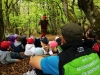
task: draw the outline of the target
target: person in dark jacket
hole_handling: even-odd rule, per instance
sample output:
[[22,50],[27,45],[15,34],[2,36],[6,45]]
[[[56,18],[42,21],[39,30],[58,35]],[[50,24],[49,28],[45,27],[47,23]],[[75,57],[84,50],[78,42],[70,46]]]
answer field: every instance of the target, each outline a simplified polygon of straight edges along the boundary
[[[24,50],[27,43],[27,36],[25,35],[22,36],[22,40],[21,40],[21,43],[23,44],[24,48]],[[25,51],[25,50],[24,51]]]
[[45,36],[47,33],[47,29],[49,24],[47,18],[47,16],[45,15],[43,15],[43,19],[41,21],[40,19],[39,25],[41,25],[41,37]]
[[15,41],[13,45],[14,52],[21,53],[19,52],[24,52],[24,47],[21,41],[22,39],[22,37],[20,36],[18,36]]

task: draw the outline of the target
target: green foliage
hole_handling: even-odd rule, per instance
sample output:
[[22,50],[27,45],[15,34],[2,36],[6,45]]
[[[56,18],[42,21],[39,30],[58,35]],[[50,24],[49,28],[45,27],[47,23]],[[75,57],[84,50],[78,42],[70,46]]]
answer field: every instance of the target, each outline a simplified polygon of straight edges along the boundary
[[[8,20],[6,15],[8,15],[9,19],[9,23],[10,27],[11,28],[15,27],[19,29],[23,28],[27,28],[26,32],[27,30],[27,33],[29,29],[33,28],[37,30],[39,33],[40,31],[40,27],[38,25],[39,21],[44,13],[45,14],[46,14],[48,18],[50,26],[48,30],[49,30],[49,32],[53,31],[55,35],[58,31],[56,30],[61,28],[61,26],[63,26],[67,21],[68,23],[68,21],[63,10],[62,4],[61,0],[8,0],[8,3],[7,1],[6,3],[7,0],[2,0],[3,5],[2,10],[3,8],[4,20],[5,24],[8,24],[6,23],[7,21]],[[77,18],[80,23],[82,21],[84,16],[85,16],[84,14],[79,8],[77,4],[77,0],[75,0],[74,9],[74,14],[72,11],[73,9],[71,8],[72,2],[74,0],[68,0],[68,5],[69,5],[68,9],[70,12],[74,17],[75,20]],[[99,6],[100,0],[94,0],[94,1],[97,6],[99,10],[100,8],[100,4]],[[7,7],[8,4],[9,8],[9,10]],[[8,14],[6,11],[8,10]],[[7,5],[5,4],[7,3]]]
[[[64,15],[63,11],[61,7],[62,6],[60,1],[58,0],[59,1],[49,0],[26,0],[22,2],[20,2],[18,3],[20,10],[19,15],[13,15],[11,12],[9,15],[10,25],[13,27],[22,28],[20,27],[24,27],[33,28],[31,27],[35,28],[40,31],[40,28],[38,26],[39,21],[44,13],[48,16],[49,24],[50,22],[51,29],[49,28],[51,31],[54,30],[55,30],[55,34],[57,31],[56,32],[57,27],[58,27],[62,25],[62,21],[64,24],[66,21],[66,17]],[[61,25],[58,25],[59,24]]]

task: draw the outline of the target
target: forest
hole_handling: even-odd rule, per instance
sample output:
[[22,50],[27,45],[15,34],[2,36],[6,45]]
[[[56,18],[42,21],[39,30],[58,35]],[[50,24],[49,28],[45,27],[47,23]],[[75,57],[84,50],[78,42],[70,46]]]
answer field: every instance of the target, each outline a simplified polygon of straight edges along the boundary
[[[97,49],[99,49],[98,51],[100,54],[100,0],[0,0],[0,43],[3,39],[4,40],[10,35],[15,34],[22,35],[26,35],[29,37],[32,35],[36,37],[37,36],[41,33],[41,29],[39,25],[39,22],[44,14],[46,15],[49,23],[49,26],[47,30],[47,34],[53,35],[48,38],[52,37],[54,41],[55,35],[61,34],[61,30],[60,32],[61,27],[65,25],[67,23],[75,23],[79,24],[85,31],[85,27],[89,25],[92,28],[94,36],[99,39],[99,44]],[[31,65],[29,64],[29,60],[30,60],[29,56],[25,56],[25,58],[19,62],[21,62],[22,63],[5,64],[1,64],[0,62],[0,75],[28,75],[24,73],[26,73],[32,70],[33,69]],[[88,56],[89,55],[89,50],[83,50],[83,47],[80,47],[81,50],[75,49],[79,54],[77,54],[76,53],[77,58],[82,54],[81,52],[85,51],[87,51],[88,53],[87,55],[86,54],[85,52],[81,56],[87,56],[85,60],[87,60]],[[85,66],[83,66],[83,70],[87,66],[88,68],[88,65],[92,68],[91,65],[98,62],[99,64],[99,59],[98,61],[94,55],[93,57],[97,62],[91,60],[92,61],[91,63]],[[97,67],[90,70],[88,71],[90,72],[95,71],[98,66]],[[71,62],[74,57],[74,56],[72,58],[66,54],[64,55],[67,55]],[[68,50],[69,54],[70,55],[76,55],[73,53],[70,54],[71,51],[68,47],[69,51]],[[88,75],[84,73],[86,72],[82,73],[82,75]],[[20,52],[21,55],[24,55],[23,51],[22,53]],[[68,46],[72,49],[73,49],[74,46],[72,47]],[[56,64],[55,60],[54,62],[53,60],[52,62]],[[62,39],[61,37],[61,43],[62,41],[63,37]],[[32,45],[34,41],[33,39],[32,43]],[[92,48],[92,50],[94,46],[93,44]],[[69,72],[75,72],[73,71],[75,70],[71,71]],[[79,62],[77,63],[84,64]],[[63,40],[64,42],[67,40]],[[11,52],[14,50],[13,48]],[[11,44],[10,41],[9,44]],[[0,51],[4,51],[2,50],[0,50]],[[3,55],[2,52],[1,55]],[[51,56],[50,53],[49,56]],[[4,59],[6,59],[5,56]],[[69,62],[68,62],[69,64],[71,63]],[[94,74],[97,75],[97,74],[98,73]],[[83,39],[82,42],[84,41]],[[1,47],[1,42],[0,45]],[[56,48],[58,51],[57,47]],[[49,47],[48,50],[49,52]],[[68,51],[63,51],[66,52]],[[73,66],[72,63],[71,65]],[[50,39],[49,41],[51,41]],[[91,44],[90,42],[89,44]],[[29,49],[31,49],[30,47]],[[6,52],[5,50],[4,52]],[[79,52],[77,51],[81,51]],[[89,58],[91,57],[89,56]],[[73,75],[72,73],[71,75]],[[92,75],[94,75],[93,73]],[[75,39],[76,41],[76,38]],[[15,43],[15,40],[14,41]],[[26,42],[27,44],[27,41]],[[41,45],[41,42],[40,43]],[[76,46],[76,43],[75,44]],[[93,51],[90,51],[91,52]],[[35,54],[34,55],[35,57]],[[6,56],[7,58],[7,55]],[[69,68],[68,69],[69,71]]]
[[50,24],[48,29],[48,33],[53,34],[60,34],[60,28],[65,24],[70,22],[74,22],[80,24],[83,28],[87,25],[90,25],[92,27],[95,34],[99,39],[100,37],[100,33],[97,32],[100,32],[100,0],[0,0],[0,32],[0,40],[4,39],[7,35],[12,34],[17,34],[24,35],[22,34],[29,35],[27,36],[33,35],[37,36],[40,31],[40,27],[38,26],[39,20],[40,20],[42,15],[45,14],[47,15],[49,21],[49,25]]

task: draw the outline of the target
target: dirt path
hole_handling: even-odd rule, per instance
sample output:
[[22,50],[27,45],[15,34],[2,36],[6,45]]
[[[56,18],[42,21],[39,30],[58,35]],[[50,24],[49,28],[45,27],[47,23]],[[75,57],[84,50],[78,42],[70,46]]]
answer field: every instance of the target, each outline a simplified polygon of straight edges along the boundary
[[[47,40],[51,40],[50,41],[55,39],[56,36],[60,36],[58,35],[47,34],[46,37],[49,39]],[[41,34],[39,34],[38,37],[41,37]]]

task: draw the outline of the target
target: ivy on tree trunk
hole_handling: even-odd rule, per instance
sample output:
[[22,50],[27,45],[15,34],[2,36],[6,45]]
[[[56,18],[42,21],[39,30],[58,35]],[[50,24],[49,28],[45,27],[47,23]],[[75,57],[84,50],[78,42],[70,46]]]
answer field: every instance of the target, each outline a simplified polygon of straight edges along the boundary
[[4,24],[3,20],[2,7],[2,0],[0,0],[0,40],[4,39],[3,38],[4,32]]

